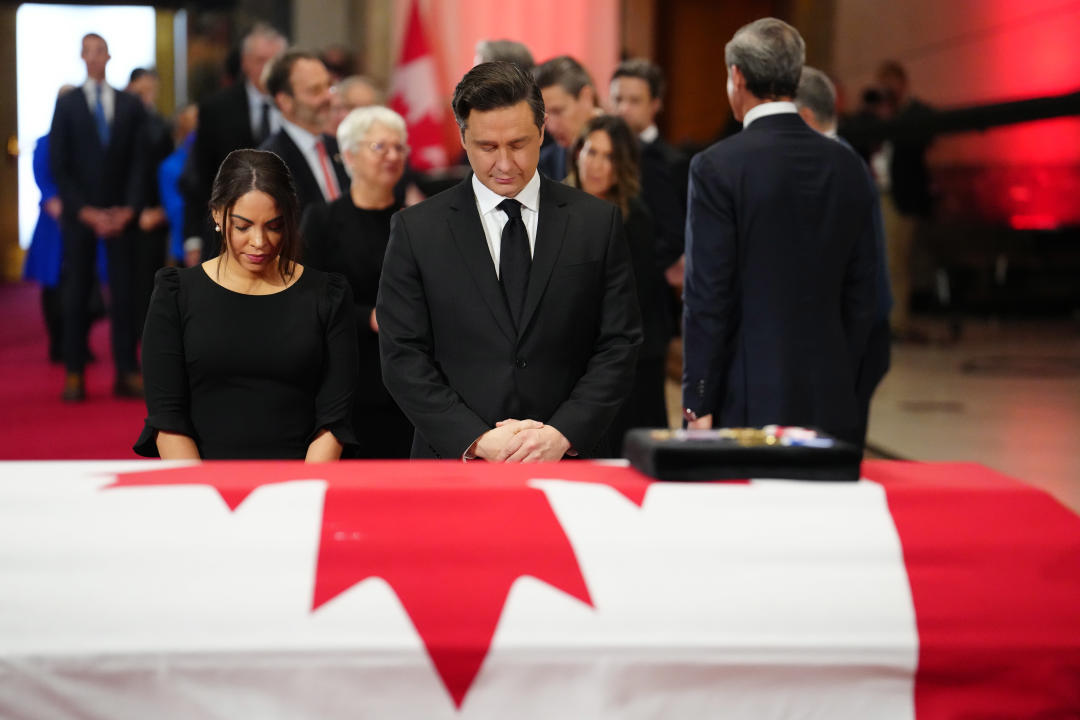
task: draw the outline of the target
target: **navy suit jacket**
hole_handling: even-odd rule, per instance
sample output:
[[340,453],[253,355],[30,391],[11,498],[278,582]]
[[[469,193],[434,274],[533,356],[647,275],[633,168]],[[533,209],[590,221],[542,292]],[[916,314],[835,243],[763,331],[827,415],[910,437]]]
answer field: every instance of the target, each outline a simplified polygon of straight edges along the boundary
[[[324,204],[326,199],[304,155],[284,129],[272,134],[258,149],[274,152],[283,160],[291,173],[297,188],[300,214],[311,204]],[[343,166],[336,140],[325,133],[322,137],[342,194],[348,194],[350,185],[350,179]]]
[[460,458],[473,441],[504,418],[537,419],[556,427],[582,456],[607,456],[613,449],[605,433],[632,385],[642,328],[627,242],[618,208],[581,191],[541,177],[538,228],[521,326],[515,328],[487,244],[470,179],[394,216],[376,306],[384,383],[416,429],[412,457]]
[[50,164],[63,206],[63,216],[66,222],[77,223],[77,215],[84,206],[102,207],[129,206],[138,212],[144,203],[146,189],[143,182],[142,165],[146,160],[142,151],[142,128],[146,113],[141,101],[134,95],[116,89],[114,110],[107,146],[102,146],[95,120],[81,87],[58,98],[50,132]]
[[771,424],[812,426],[860,443],[861,414],[856,396],[857,375],[875,315],[879,248],[875,242],[873,216],[874,190],[859,158],[846,148],[812,130],[796,113],[760,117],[748,128],[698,154],[691,163],[688,204],[684,322],[684,404],[699,415],[713,413],[713,426],[757,426]]

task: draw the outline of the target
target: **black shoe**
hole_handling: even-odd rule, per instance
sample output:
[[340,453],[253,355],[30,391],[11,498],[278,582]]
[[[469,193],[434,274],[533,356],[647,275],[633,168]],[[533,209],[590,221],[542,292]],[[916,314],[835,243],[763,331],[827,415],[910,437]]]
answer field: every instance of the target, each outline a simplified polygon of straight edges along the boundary
[[61,400],[66,403],[75,403],[85,401],[86,397],[85,383],[83,375],[79,373],[68,372],[65,378],[65,384],[61,396]]
[[113,392],[114,396],[120,398],[129,398],[140,399],[144,397],[143,384],[141,376],[137,373],[126,373],[118,377],[114,385]]

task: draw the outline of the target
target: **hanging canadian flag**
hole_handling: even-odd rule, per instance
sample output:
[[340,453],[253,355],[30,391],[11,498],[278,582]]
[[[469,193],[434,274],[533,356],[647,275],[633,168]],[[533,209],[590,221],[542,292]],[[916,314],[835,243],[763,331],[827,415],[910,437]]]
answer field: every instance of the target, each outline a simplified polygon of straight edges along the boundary
[[412,152],[411,165],[420,171],[447,167],[448,157],[443,141],[445,103],[439,88],[436,58],[425,33],[418,0],[412,0],[400,56],[392,77],[390,91],[390,107],[405,118]]

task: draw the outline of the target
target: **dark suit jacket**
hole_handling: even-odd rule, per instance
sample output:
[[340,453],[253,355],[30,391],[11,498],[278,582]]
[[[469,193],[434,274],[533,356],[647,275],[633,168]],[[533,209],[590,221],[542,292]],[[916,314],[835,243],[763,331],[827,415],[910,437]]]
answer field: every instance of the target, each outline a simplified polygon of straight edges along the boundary
[[657,139],[652,142],[640,144],[641,196],[652,214],[656,239],[656,259],[662,270],[675,263],[683,253],[685,228],[687,171],[686,161],[680,153],[661,139]]
[[145,201],[142,170],[145,160],[141,152],[142,128],[146,114],[141,101],[133,95],[116,89],[114,110],[107,147],[103,147],[97,132],[96,124],[81,86],[75,91],[67,93],[57,101],[50,133],[51,153],[50,164],[63,206],[63,216],[66,222],[77,223],[78,212],[86,205],[96,207],[131,206],[137,213]]
[[618,207],[542,177],[537,235],[521,329],[514,327],[484,235],[470,179],[393,217],[377,305],[384,382],[416,428],[412,456],[459,458],[473,441],[504,418],[536,419],[555,426],[583,456],[602,456],[611,452],[604,435],[631,384],[642,333],[629,254]]
[[[293,177],[297,190],[301,215],[310,204],[327,202],[305,156],[284,129],[275,133],[262,144],[259,149],[271,151],[277,154],[285,163]],[[323,139],[327,152],[333,166],[341,193],[346,195],[351,182],[343,166],[336,140],[328,135],[323,134]]]
[[220,164],[232,150],[257,147],[252,131],[245,83],[240,81],[203,101],[199,107],[199,123],[191,153],[182,175],[181,186],[185,199],[185,237],[199,236],[204,238],[204,256],[216,255],[218,249],[210,227],[208,206],[213,182]]
[[793,113],[761,117],[747,129],[701,152],[691,162],[686,252],[687,266],[684,299],[684,404],[699,415],[714,413],[714,426],[804,425],[817,427],[859,443],[860,413],[856,396],[857,375],[875,315],[878,260],[872,212],[875,194],[859,158],[843,146],[815,132]]

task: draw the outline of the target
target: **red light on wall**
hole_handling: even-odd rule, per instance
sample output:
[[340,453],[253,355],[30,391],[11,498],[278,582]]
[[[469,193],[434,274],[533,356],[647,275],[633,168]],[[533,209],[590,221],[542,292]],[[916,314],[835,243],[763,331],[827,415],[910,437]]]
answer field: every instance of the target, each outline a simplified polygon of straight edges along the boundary
[[1052,215],[1048,214],[1015,214],[1010,216],[1009,221],[1011,228],[1019,230],[1053,230],[1058,228],[1058,219]]

